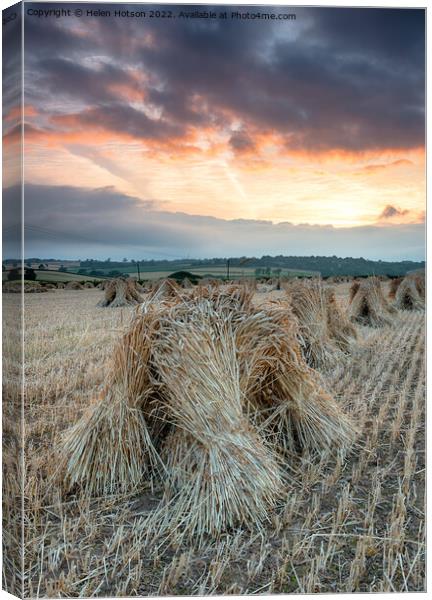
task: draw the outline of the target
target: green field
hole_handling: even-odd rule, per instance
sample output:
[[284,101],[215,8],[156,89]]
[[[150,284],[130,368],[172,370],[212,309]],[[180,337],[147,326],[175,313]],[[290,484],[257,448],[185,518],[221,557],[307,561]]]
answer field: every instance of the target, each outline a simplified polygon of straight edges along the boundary
[[[80,275],[72,273],[53,271],[36,270],[36,281],[42,282],[57,282],[80,281],[100,281],[101,278],[84,275]],[[3,271],[3,281],[7,281],[7,273]]]
[[[100,281],[104,277],[98,277],[82,274],[63,272],[56,270],[35,270],[36,276],[36,281],[55,282],[82,281]],[[176,264],[177,270],[184,270],[201,277],[218,278],[223,278],[227,276],[227,270],[226,265],[214,266],[193,267],[189,264],[185,264],[180,267]],[[274,273],[256,276],[255,267],[245,267],[244,268],[234,267],[230,268],[229,273],[229,278],[233,279],[270,277],[274,278],[280,276]],[[155,280],[167,277],[173,273],[173,267],[162,270],[159,266],[152,269],[140,269],[140,280]],[[280,275],[284,277],[309,276],[317,275],[317,272],[311,271],[303,271],[291,269],[282,269]],[[130,265],[116,269],[134,278],[138,278],[137,270],[135,265]],[[112,268],[107,269],[98,269],[107,277]],[[3,272],[3,280],[7,280],[7,272]]]
[[[201,277],[221,277],[225,278],[227,275],[227,270],[225,265],[217,266],[191,267],[186,265],[177,270],[184,270]],[[255,267],[246,267],[242,269],[237,267],[232,267],[229,272],[229,279],[256,278],[261,279],[263,275],[257,277],[255,273]],[[140,269],[140,279],[147,280],[153,280],[166,277],[174,273],[172,268],[161,271],[160,267],[154,270],[146,270]],[[307,271],[302,271],[291,269],[282,269],[280,275],[284,277],[307,276],[317,275],[317,272]],[[124,269],[124,273],[128,272],[131,277],[137,277],[136,270],[132,271]],[[266,277],[279,277],[274,272],[270,275],[264,275]]]

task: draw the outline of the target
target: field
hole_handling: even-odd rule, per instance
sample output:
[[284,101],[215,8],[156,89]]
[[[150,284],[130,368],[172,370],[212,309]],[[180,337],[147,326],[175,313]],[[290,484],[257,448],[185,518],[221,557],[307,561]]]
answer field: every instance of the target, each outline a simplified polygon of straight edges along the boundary
[[[100,281],[102,277],[98,277],[70,272],[61,272],[58,270],[36,270],[36,280],[50,282],[65,282],[74,280],[79,281]],[[208,277],[223,278],[227,276],[227,269],[225,265],[217,266],[195,267],[185,264],[181,269],[202,277]],[[174,272],[172,267],[162,270],[158,266],[153,269],[140,269],[140,280],[156,280],[162,278],[166,278]],[[240,268],[238,267],[231,267],[229,276],[235,279],[244,278],[256,278],[255,268],[249,267]],[[312,276],[317,273],[313,271],[303,271],[291,269],[281,269],[280,275],[285,277]],[[138,274],[136,266],[118,267],[118,270],[132,278],[138,278]],[[110,277],[109,273],[112,269],[112,267],[104,269],[98,269],[106,277]],[[7,273],[3,271],[3,280],[7,280]],[[278,276],[274,274],[268,276]]]
[[[212,277],[223,278],[227,276],[227,269],[225,265],[217,266],[193,267],[186,265],[185,264],[184,269],[193,274],[203,277]],[[235,267],[231,267],[229,272],[231,278],[237,279],[242,278],[256,278],[255,268],[246,266],[243,268]],[[166,277],[173,273],[172,269],[163,271],[159,269],[153,271],[140,269],[140,279],[153,280]],[[291,269],[281,269],[280,275],[286,277],[307,276],[311,276],[315,274],[315,272],[309,271],[302,271]],[[130,277],[137,277],[136,271],[130,271]],[[270,276],[277,277],[274,273]]]
[[[36,281],[49,282],[60,282],[77,281],[81,282],[86,281],[100,281],[101,278],[84,275],[73,273],[66,273],[57,271],[39,270],[41,271],[36,270]],[[3,271],[3,281],[7,281],[7,274]]]
[[[128,324],[132,308],[104,309],[95,307],[103,292],[96,290],[59,291],[25,295],[26,348],[25,353],[26,396],[25,417],[26,448],[25,471],[25,587],[27,596],[38,597],[204,594],[256,594],[263,593],[425,591],[425,414],[424,312],[399,311],[388,326],[376,329],[356,325],[360,337],[347,360],[332,370],[322,370],[322,379],[346,411],[353,415],[360,433],[355,445],[348,454],[321,453],[320,461],[305,454],[293,456],[286,495],[263,528],[230,530],[218,540],[210,539],[198,549],[184,543],[175,545],[154,535],[152,518],[162,491],[149,487],[137,495],[75,500],[72,496],[65,501],[56,490],[53,450],[62,432],[76,422],[87,406],[94,401],[107,375],[107,364],[117,339]],[[4,294],[4,337],[13,336],[14,323],[6,320],[16,295]],[[12,531],[19,540],[20,522],[11,505],[5,509]],[[346,307],[348,300],[349,284],[336,285],[337,299]],[[257,304],[284,294],[276,291],[255,296]],[[11,578],[12,558],[6,562],[6,574]]]

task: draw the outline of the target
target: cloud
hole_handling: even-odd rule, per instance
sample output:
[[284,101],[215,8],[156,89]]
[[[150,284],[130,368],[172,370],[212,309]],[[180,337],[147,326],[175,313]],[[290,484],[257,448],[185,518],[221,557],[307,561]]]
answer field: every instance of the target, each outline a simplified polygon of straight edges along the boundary
[[244,131],[236,131],[232,133],[232,134],[229,140],[230,145],[234,150],[238,152],[242,152],[251,150],[255,149],[255,145],[252,139],[248,133]]
[[389,169],[403,167],[410,167],[414,165],[413,161],[406,159],[399,159],[383,164],[373,164],[367,165],[363,167],[356,172],[359,174],[376,174],[374,173],[385,171]]
[[[250,143],[236,135],[229,140],[230,147],[240,151],[246,142],[253,146],[255,136],[277,132],[286,151],[325,152],[331,150],[343,150],[355,153],[380,149],[409,149],[424,146],[424,54],[425,48],[424,9],[363,9],[267,7],[268,12],[295,11],[297,21],[178,20],[82,19],[78,23],[57,19],[26,18],[26,40],[33,50],[27,53],[26,99],[41,109],[55,93],[56,128],[99,128],[141,139],[165,139],[186,137],[193,129],[228,128],[239,121],[247,129]],[[152,120],[128,100],[128,94],[136,102],[139,97],[144,109],[159,116]],[[121,5],[123,11],[135,6]]]
[[3,124],[3,134],[19,120],[21,111],[21,80],[22,68],[21,61],[22,57],[21,46],[21,38],[20,29],[22,25],[21,12],[18,6],[12,6],[2,10],[2,17],[4,21],[3,29],[2,80],[2,93],[3,115],[10,115],[15,113],[14,119],[4,119]]
[[[336,255],[388,260],[424,260],[424,226],[417,224],[340,228],[329,226],[293,225],[287,222],[275,224],[270,221],[245,219],[228,220],[182,213],[173,213],[157,210],[154,204],[119,192],[111,187],[92,189],[67,186],[28,185],[25,189],[26,238],[25,243],[25,256],[70,258],[103,257],[120,258],[127,256],[134,258],[163,258],[241,256],[282,255]],[[19,190],[16,186],[4,190],[5,257],[14,256],[14,228],[18,227],[19,219],[15,209]]]
[[391,205],[387,205],[383,210],[379,218],[382,219],[390,219],[396,217],[402,217],[410,213],[409,212],[408,210],[404,209],[397,208]]
[[103,131],[107,130],[118,134],[122,134],[137,139],[158,139],[179,137],[186,132],[180,124],[172,124],[160,119],[151,119],[145,113],[130,106],[119,103],[113,103],[108,106],[87,109],[79,113],[55,117],[52,121],[68,130],[76,131],[94,129]]

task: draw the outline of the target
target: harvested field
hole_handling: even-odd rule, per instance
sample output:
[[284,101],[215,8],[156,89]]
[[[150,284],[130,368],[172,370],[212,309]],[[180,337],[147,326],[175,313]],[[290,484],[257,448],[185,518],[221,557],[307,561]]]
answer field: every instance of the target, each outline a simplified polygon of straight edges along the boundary
[[[64,289],[50,294],[25,295],[26,345],[26,469],[25,594],[35,597],[57,596],[182,595],[376,591],[425,591],[425,521],[424,312],[399,310],[378,329],[354,323],[355,338],[349,330],[350,350],[331,370],[322,368],[315,374],[323,388],[331,391],[339,406],[355,423],[358,433],[354,447],[325,448],[316,439],[316,448],[284,447],[284,461],[270,453],[266,459],[276,474],[270,487],[284,486],[266,505],[267,517],[250,528],[234,522],[210,536],[202,535],[196,543],[166,530],[167,502],[181,502],[178,519],[188,511],[187,494],[180,493],[185,480],[211,488],[205,473],[196,470],[223,455],[224,448],[211,451],[207,445],[208,435],[203,429],[203,443],[191,442],[175,429],[167,433],[161,453],[168,456],[168,469],[179,485],[180,496],[174,496],[158,477],[140,479],[140,472],[133,490],[122,486],[109,493],[96,485],[91,495],[79,495],[73,483],[66,492],[60,484],[53,449],[85,412],[99,403],[120,337],[128,331],[134,306],[106,310],[95,305],[105,296],[102,290],[82,289],[78,291]],[[221,384],[220,370],[234,349],[229,344],[215,350],[209,345],[186,346],[180,362],[181,369],[168,380],[167,398],[173,397],[173,420],[192,419],[196,396],[195,375],[188,376],[191,364],[198,362],[203,376],[214,370]],[[288,310],[285,290],[255,293],[252,305],[269,310]],[[245,456],[266,455],[248,425],[238,416]],[[351,281],[333,286],[338,309],[346,316]],[[170,372],[174,354],[169,344],[158,360]],[[20,521],[6,501],[6,513],[19,539]],[[174,390],[185,385],[190,394],[179,409]],[[16,299],[15,294],[3,294],[5,316]],[[122,393],[113,374],[111,397],[118,398]],[[5,337],[15,335],[14,324],[4,321]],[[213,509],[210,496],[208,507],[199,517],[204,522]],[[239,398],[239,389],[230,383],[229,396]],[[181,319],[177,318],[172,344],[181,329]],[[194,479],[182,466],[186,454]],[[6,492],[15,493],[13,482],[6,478]],[[128,380],[128,395],[138,383]],[[232,415],[238,415],[239,405],[233,403]],[[386,297],[389,289],[387,283],[381,283]],[[219,357],[211,365],[206,356]],[[240,298],[246,306],[249,292]],[[119,445],[117,457],[125,450]]]

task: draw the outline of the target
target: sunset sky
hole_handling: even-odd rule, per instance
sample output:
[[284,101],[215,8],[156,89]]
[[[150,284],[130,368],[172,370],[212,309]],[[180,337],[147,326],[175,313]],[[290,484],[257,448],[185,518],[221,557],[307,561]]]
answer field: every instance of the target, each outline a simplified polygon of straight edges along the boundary
[[[40,18],[29,14],[29,9],[76,8],[81,5],[25,3],[25,157],[27,256],[137,258],[227,256],[274,254],[318,254],[390,259],[423,259],[425,194],[424,105],[424,14],[423,10],[260,7],[261,12],[295,13],[296,20],[231,20],[231,11],[256,12],[258,7],[178,6],[173,10],[228,11],[228,19],[149,19],[88,17]],[[18,142],[17,109],[11,94],[4,118],[5,145],[11,148]],[[82,9],[149,10],[155,6],[84,4]],[[14,174],[5,176],[5,202],[16,197]]]

